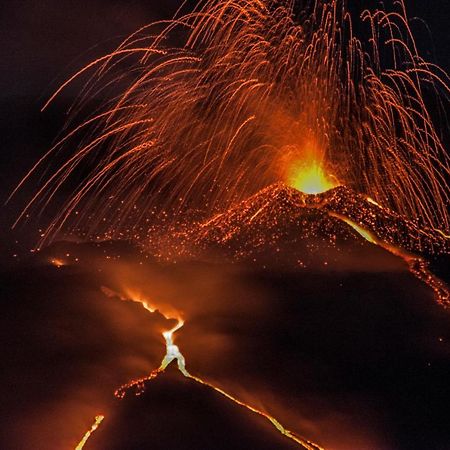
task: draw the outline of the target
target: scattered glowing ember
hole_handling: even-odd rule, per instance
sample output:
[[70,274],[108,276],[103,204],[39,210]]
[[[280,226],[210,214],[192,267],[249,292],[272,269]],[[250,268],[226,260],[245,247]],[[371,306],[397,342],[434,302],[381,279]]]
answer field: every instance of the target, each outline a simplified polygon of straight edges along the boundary
[[84,446],[90,437],[97,429],[101,423],[104,419],[104,415],[99,415],[95,417],[95,421],[93,425],[91,426],[90,430],[87,431],[83,438],[80,442],[76,447],[75,450],[82,450]]
[[52,258],[50,261],[51,264],[58,268],[59,268],[66,265],[66,262],[61,259],[56,258]]

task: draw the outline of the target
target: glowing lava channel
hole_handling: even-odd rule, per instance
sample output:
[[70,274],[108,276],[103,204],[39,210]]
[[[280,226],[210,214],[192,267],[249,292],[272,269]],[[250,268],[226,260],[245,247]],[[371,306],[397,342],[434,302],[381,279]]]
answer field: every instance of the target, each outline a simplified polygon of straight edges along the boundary
[[99,426],[104,419],[104,415],[98,415],[95,417],[95,421],[91,427],[85,434],[80,442],[76,447],[75,450],[82,450],[87,441]]
[[[291,431],[285,428],[278,420],[266,413],[234,397],[230,394],[206,381],[189,373],[186,368],[186,361],[178,346],[174,344],[174,333],[184,325],[184,321],[179,319],[178,323],[173,329],[162,332],[166,345],[166,353],[159,368],[151,372],[149,376],[131,382],[122,386],[115,391],[115,396],[120,399],[124,398],[128,390],[133,389],[136,396],[140,396],[145,390],[145,383],[155,378],[162,373],[176,359],[179,371],[186,377],[209,388],[213,389],[220,394],[238,405],[268,420],[281,434],[295,442],[307,450],[324,450],[322,447],[304,438],[301,438]],[[130,300],[142,303],[145,309],[154,313],[155,310],[150,309],[147,302],[140,300],[130,299]],[[113,293],[108,288],[102,288],[106,292]],[[118,296],[122,299],[124,297]]]
[[374,233],[362,227],[348,218],[342,215],[332,212],[328,212],[330,216],[338,219],[344,222],[354,229],[355,231],[367,241],[384,249],[394,255],[404,260],[407,265],[409,270],[414,276],[432,289],[435,295],[436,300],[443,308],[450,308],[450,293],[445,283],[437,277],[429,270],[427,261],[420,257],[393,245],[385,242],[377,237]]

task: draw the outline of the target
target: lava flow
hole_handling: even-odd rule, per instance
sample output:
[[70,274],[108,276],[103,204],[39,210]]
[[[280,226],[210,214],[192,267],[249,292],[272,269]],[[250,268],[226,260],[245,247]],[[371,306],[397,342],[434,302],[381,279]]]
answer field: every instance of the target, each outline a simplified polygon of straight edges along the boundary
[[[178,368],[182,375],[194,381],[214,390],[236,404],[266,419],[284,436],[298,444],[303,448],[307,450],[324,450],[320,446],[304,438],[299,437],[297,434],[285,428],[278,420],[267,413],[260,410],[240,400],[218,387],[199,377],[190,374],[186,368],[186,361],[178,346],[174,344],[174,333],[183,327],[184,322],[180,319],[175,327],[162,333],[165,341],[166,348],[166,352],[160,366],[149,374],[149,376],[132,381],[122,386],[115,391],[115,395],[118,399],[122,399],[127,395],[129,391],[133,391],[134,395],[139,396],[146,390],[146,383],[151,381],[164,372],[168,365],[176,360]],[[115,296],[124,301],[128,300],[142,303],[145,309],[151,312],[155,312],[155,309],[149,308],[147,301],[132,299],[127,299],[107,288],[101,289],[110,296]],[[81,442],[85,443],[93,430],[85,435],[85,439]],[[81,447],[77,447],[78,450],[83,447],[80,443]],[[97,428],[98,424],[94,426],[93,429]]]
[[99,415],[95,417],[95,421],[91,427],[85,434],[83,438],[80,442],[76,447],[75,450],[82,450],[88,440],[91,436],[98,428],[104,419],[104,415]]

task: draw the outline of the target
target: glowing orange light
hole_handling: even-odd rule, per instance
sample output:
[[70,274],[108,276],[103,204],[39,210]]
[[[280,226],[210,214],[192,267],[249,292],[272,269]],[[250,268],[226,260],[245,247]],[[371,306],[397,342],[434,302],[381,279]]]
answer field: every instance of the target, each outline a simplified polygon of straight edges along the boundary
[[316,194],[324,192],[333,188],[339,185],[333,177],[325,172],[322,165],[316,161],[311,162],[313,163],[297,165],[292,171],[288,184],[298,190],[308,194]]
[[62,260],[57,258],[52,258],[50,261],[51,264],[58,268],[59,268],[66,265],[65,261]]

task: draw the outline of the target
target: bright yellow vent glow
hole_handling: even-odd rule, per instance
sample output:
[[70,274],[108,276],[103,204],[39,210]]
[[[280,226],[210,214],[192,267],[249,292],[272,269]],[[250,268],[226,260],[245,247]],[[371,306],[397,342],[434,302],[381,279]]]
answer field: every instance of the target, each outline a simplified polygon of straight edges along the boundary
[[333,178],[333,177],[326,174],[321,164],[315,161],[311,164],[305,164],[297,165],[293,171],[289,180],[289,185],[306,194],[318,194],[329,190],[337,186],[338,184]]

